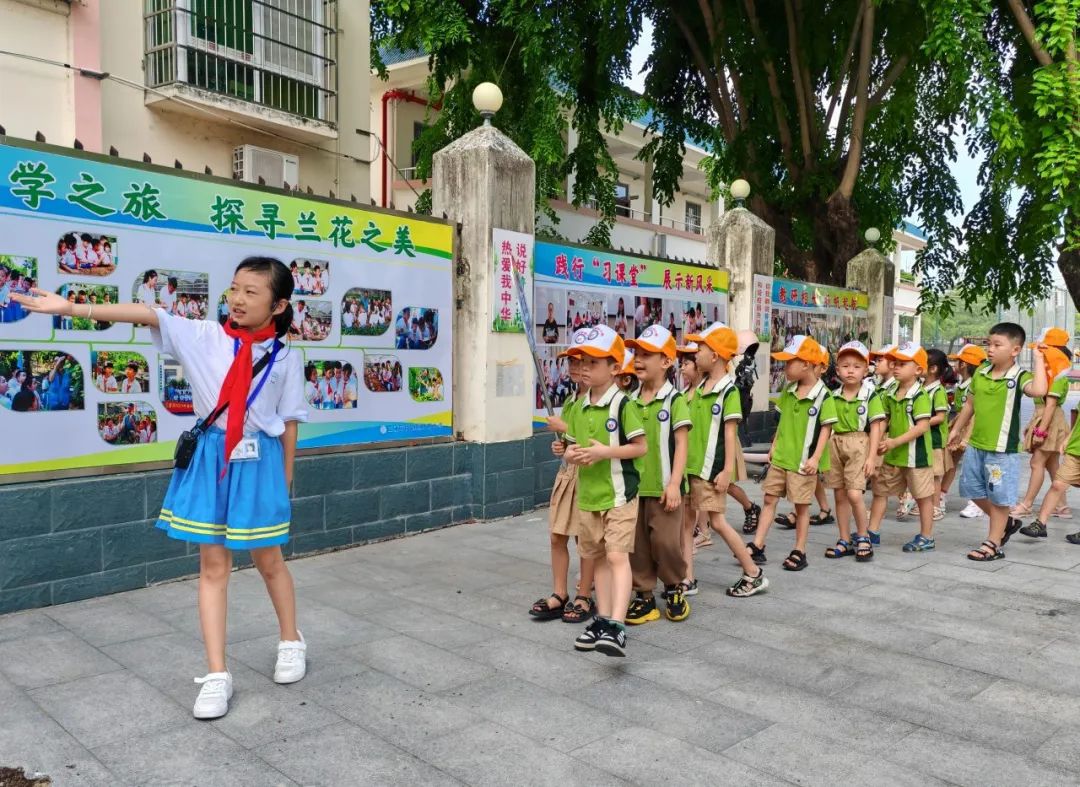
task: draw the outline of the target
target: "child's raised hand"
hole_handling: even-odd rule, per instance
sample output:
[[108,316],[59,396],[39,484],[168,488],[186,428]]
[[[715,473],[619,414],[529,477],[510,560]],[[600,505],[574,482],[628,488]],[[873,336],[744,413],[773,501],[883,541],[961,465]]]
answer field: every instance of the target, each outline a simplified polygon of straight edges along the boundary
[[568,427],[565,421],[561,417],[552,415],[547,418],[547,424],[546,428],[550,431],[558,433],[564,433],[568,431]]
[[73,304],[65,298],[55,293],[37,288],[32,288],[30,296],[19,294],[13,294],[11,298],[31,312],[59,315],[71,315]]

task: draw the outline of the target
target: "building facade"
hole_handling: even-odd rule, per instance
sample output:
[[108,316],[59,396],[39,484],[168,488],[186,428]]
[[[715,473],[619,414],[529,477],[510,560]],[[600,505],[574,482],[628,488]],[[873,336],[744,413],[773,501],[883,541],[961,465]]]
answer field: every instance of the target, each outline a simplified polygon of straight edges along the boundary
[[50,143],[68,146],[77,142],[87,150],[157,163],[280,187],[311,188],[315,193],[367,201],[369,194],[369,8],[367,0],[345,3],[323,0],[0,0],[0,49],[5,50],[0,77],[0,124],[8,135],[31,139],[40,134]]

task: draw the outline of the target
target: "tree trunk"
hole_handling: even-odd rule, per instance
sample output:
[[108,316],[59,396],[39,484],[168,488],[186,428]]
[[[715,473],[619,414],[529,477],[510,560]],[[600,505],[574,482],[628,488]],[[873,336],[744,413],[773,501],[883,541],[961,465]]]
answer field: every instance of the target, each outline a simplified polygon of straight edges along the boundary
[[[1066,286],[1075,306],[1080,307],[1080,250],[1075,249],[1070,251],[1060,251],[1058,259],[1058,265]],[[1072,335],[1075,326],[1063,326]]]

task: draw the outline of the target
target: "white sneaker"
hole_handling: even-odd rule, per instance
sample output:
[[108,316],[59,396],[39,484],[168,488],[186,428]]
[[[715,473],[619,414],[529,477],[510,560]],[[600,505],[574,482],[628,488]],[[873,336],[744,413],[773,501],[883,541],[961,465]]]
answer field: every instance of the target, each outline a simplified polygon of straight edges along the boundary
[[291,684],[299,681],[306,676],[306,644],[302,634],[298,630],[299,641],[280,641],[278,645],[278,653],[274,676],[274,681],[279,684]]
[[959,516],[963,518],[978,518],[984,516],[984,512],[973,501],[969,501],[964,509],[960,512]]
[[228,712],[228,703],[233,693],[233,682],[231,674],[227,672],[208,673],[204,678],[195,678],[194,682],[202,687],[194,705],[193,714],[196,719],[214,719],[222,717]]

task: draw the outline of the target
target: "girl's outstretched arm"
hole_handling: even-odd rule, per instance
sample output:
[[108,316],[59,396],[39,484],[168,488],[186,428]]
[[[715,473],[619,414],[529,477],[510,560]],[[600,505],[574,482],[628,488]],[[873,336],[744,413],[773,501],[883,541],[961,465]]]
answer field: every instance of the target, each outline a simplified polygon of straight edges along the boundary
[[95,321],[141,324],[156,328],[159,324],[157,310],[141,304],[76,304],[57,294],[42,289],[34,288],[31,296],[23,295],[12,295],[14,299],[30,312],[88,318],[92,315]]

